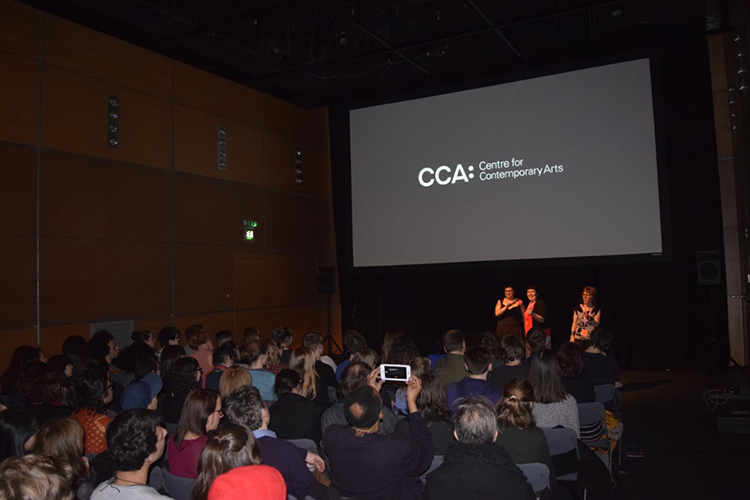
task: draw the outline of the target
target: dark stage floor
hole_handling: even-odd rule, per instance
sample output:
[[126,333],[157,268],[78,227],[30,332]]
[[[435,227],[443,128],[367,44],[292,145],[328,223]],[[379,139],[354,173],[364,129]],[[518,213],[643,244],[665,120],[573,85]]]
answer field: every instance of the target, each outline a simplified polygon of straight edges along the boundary
[[[650,371],[632,370],[622,371],[620,377],[624,385],[623,400],[624,440],[627,450],[628,444],[634,442],[644,449],[643,458],[624,458],[617,479],[615,499],[750,499],[750,434],[722,433],[717,432],[716,417],[731,411],[748,411],[746,418],[750,419],[750,400],[741,402],[730,401],[725,405],[717,406],[704,400],[703,393],[709,389],[739,387],[742,382],[750,386],[750,370],[734,369],[714,375],[706,371]],[[750,423],[745,431],[750,432]]]

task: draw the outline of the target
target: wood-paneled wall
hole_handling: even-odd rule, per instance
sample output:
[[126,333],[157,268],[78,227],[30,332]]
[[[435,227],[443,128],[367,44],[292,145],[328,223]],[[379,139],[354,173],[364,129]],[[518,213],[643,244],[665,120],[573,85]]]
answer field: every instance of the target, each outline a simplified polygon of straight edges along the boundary
[[[328,296],[317,291],[317,267],[335,265],[327,109],[305,109],[10,0],[0,0],[0,184],[4,187],[0,207],[0,372],[17,345],[36,343],[38,327],[45,355],[59,354],[63,339],[72,333],[87,336],[90,322],[134,319],[137,327],[155,331],[172,323],[181,328],[200,322],[211,332],[230,328],[238,339],[245,326],[257,326],[264,334],[284,323],[301,332],[327,329]],[[107,145],[107,99],[113,95],[119,98],[119,146],[112,148]],[[227,170],[218,170],[217,127],[227,132]],[[258,221],[255,241],[245,242],[242,223],[246,218]],[[295,184],[295,150],[303,150],[303,185]],[[338,294],[332,297],[333,334],[340,337]]]

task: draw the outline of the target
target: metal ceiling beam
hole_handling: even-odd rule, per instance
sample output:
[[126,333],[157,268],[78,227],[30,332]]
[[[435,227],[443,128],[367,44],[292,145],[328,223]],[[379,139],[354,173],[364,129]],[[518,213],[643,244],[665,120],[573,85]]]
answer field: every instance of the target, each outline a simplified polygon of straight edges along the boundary
[[505,36],[501,31],[476,3],[474,0],[466,0],[468,4],[472,6],[476,12],[493,30],[498,36],[516,55],[520,60],[524,60],[525,58],[509,40]]

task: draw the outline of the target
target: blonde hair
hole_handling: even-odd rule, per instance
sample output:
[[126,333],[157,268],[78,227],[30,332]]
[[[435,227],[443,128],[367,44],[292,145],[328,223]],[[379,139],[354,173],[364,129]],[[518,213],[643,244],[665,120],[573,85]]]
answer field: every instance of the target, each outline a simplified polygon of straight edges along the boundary
[[242,366],[233,366],[223,371],[219,384],[220,393],[222,400],[241,387],[252,385],[252,376],[246,368]]
[[411,369],[411,373],[413,376],[420,377],[425,373],[431,370],[431,361],[425,357],[419,356],[412,359],[409,363]]
[[0,464],[0,498],[10,500],[34,500],[38,499],[55,500],[72,500],[74,497],[69,480],[50,458],[32,454],[19,457],[9,457]]
[[378,359],[378,354],[375,350],[368,348],[363,348],[354,354],[352,361],[359,361],[364,363],[370,367],[370,368],[374,368]]
[[319,377],[315,368],[316,357],[312,350],[306,347],[301,347],[296,349],[292,352],[289,365],[291,369],[295,370],[300,376],[302,380],[302,386],[301,390],[303,396],[307,397],[312,394],[311,400],[317,397],[316,381]]

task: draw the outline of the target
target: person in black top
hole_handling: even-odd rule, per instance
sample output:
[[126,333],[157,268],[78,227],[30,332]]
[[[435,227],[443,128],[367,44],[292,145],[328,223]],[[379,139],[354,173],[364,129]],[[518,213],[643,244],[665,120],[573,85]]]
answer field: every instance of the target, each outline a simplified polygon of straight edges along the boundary
[[503,352],[504,365],[496,367],[493,366],[493,370],[490,374],[488,380],[491,384],[502,391],[509,380],[515,377],[524,377],[528,375],[529,368],[521,364],[525,351],[525,347],[523,342],[519,337],[512,335],[506,335],[501,341],[501,345]]

